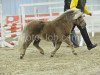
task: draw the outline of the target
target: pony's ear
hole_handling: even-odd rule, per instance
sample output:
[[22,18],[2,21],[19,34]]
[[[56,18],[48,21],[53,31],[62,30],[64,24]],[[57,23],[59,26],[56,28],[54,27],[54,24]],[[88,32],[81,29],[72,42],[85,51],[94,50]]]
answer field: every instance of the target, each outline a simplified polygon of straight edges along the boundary
[[73,18],[74,20],[77,19],[83,15],[83,13],[78,9],[76,9],[75,12],[75,14]]

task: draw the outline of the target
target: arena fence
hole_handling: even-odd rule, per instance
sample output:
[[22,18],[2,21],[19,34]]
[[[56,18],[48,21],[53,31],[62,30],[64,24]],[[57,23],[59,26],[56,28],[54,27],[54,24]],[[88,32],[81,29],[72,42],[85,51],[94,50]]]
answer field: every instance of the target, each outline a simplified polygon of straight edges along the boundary
[[[18,36],[19,34],[20,36],[21,29],[21,25],[17,22],[13,22],[12,20],[14,19],[11,17],[9,17],[9,23],[7,24],[5,24],[5,20],[3,20],[3,17],[2,12],[3,14],[2,9],[2,5],[0,5],[0,46],[3,47],[14,47],[16,45],[16,41],[14,41]],[[6,17],[6,19],[7,19],[7,18]],[[11,21],[11,22],[10,23],[10,21]]]
[[[20,8],[22,17],[22,22],[23,28],[25,24],[25,20],[30,19],[48,19],[49,20],[53,17],[55,16],[52,16],[52,11],[50,10],[49,9],[51,9],[50,5],[54,5],[63,4],[65,2],[60,1],[62,2],[48,2],[40,3],[28,4],[24,4],[20,5],[21,9]],[[37,10],[38,10],[37,6],[46,6],[44,5],[48,5],[49,14],[49,16],[38,16],[38,14]],[[31,7],[31,5],[34,9],[34,14],[35,16],[30,18],[26,18],[25,15],[26,15],[25,12],[25,8],[27,7]],[[59,11],[59,13],[60,13],[60,12]],[[58,15],[57,14],[57,16],[58,16]]]
[[5,40],[5,32],[3,22],[2,9],[2,4],[0,4],[0,46],[3,47],[7,46],[12,47],[12,45],[11,45],[7,42]]
[[0,3],[0,44],[3,48],[3,43],[4,39],[3,38],[3,28],[2,24],[3,26],[2,19],[2,5]]

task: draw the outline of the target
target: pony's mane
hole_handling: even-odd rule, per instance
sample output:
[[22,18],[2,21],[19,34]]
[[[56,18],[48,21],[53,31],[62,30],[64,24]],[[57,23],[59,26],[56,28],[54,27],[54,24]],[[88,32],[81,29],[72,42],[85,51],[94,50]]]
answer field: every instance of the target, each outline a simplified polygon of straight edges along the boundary
[[55,19],[53,20],[59,20],[63,19],[66,15],[73,11],[76,11],[72,9],[69,9],[66,11],[58,17]]

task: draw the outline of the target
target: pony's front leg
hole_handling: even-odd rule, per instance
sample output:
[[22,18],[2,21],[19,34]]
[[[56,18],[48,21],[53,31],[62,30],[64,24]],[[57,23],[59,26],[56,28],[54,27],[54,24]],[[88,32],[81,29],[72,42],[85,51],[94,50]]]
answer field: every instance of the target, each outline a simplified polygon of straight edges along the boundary
[[59,49],[62,42],[58,41],[55,43],[55,48],[53,52],[51,52],[51,57],[53,57],[58,49]]
[[65,43],[67,43],[70,47],[71,49],[73,54],[76,55],[77,55],[77,54],[74,49],[74,45],[73,44],[67,36],[65,40],[64,39]]
[[[21,47],[20,48],[20,58],[21,60],[24,56],[27,48],[30,44],[32,41],[32,37],[30,36],[26,36],[28,37],[24,37],[21,41],[19,41]],[[22,38],[22,37],[21,36],[21,38]]]

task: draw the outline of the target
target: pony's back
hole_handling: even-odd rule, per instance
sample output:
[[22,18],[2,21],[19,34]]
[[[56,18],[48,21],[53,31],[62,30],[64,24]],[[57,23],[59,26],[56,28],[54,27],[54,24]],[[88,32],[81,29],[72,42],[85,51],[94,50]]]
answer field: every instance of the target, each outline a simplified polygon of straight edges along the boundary
[[26,25],[25,29],[22,31],[26,33],[27,31],[28,33],[29,34],[35,34],[33,35],[39,34],[42,30],[45,24],[43,21],[34,20],[32,21]]

